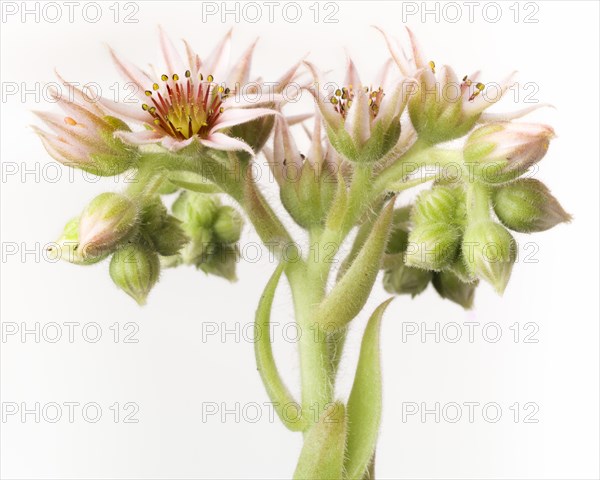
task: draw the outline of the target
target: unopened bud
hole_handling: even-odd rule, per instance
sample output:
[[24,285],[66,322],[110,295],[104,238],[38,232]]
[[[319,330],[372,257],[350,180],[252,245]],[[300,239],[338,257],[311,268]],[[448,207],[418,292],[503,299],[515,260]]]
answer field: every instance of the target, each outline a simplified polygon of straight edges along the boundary
[[240,240],[243,224],[243,219],[239,212],[230,206],[222,206],[217,212],[215,221],[213,225],[213,230],[218,240],[224,243],[229,244],[235,243]]
[[60,237],[56,240],[55,245],[49,246],[49,254],[51,258],[61,259],[79,265],[89,265],[94,264],[104,259],[109,254],[82,257],[79,238],[79,217],[75,217],[66,224]]
[[412,206],[406,206],[394,210],[392,224],[386,247],[386,253],[394,255],[395,254],[403,253],[407,250],[409,232],[411,223],[410,218]]
[[219,276],[233,282],[237,280],[236,269],[237,263],[239,256],[239,251],[237,245],[225,244],[218,244],[214,252],[207,256],[203,262],[197,265],[201,270],[208,274]]
[[425,290],[431,279],[433,274],[431,271],[410,267],[401,263],[393,268],[385,271],[383,279],[383,284],[386,291],[393,294],[409,294],[413,297]]
[[474,297],[478,281],[468,283],[464,282],[455,274],[448,270],[445,270],[434,274],[432,282],[433,286],[441,297],[452,301],[460,305],[465,309],[472,309]]
[[470,135],[464,147],[464,158],[466,163],[473,168],[474,173],[483,181],[491,183],[503,183],[514,179],[526,172],[529,168],[542,159],[548,149],[550,140],[554,135],[554,131],[548,126],[536,124],[502,123],[494,123],[479,128]]
[[159,198],[157,199],[144,206],[141,216],[140,227],[143,235],[150,247],[162,256],[169,256],[177,254],[179,251],[189,240],[182,228],[182,222],[169,214]]
[[81,215],[79,223],[80,253],[83,257],[95,257],[111,253],[120,245],[133,236],[137,229],[139,217],[137,205],[124,195],[111,192],[107,192],[99,195],[90,202]]
[[192,227],[210,227],[215,220],[217,211],[220,206],[219,198],[214,195],[199,193],[188,191],[184,191],[174,203],[172,209],[175,216],[186,224]]
[[409,242],[405,257],[405,261],[408,266],[424,269],[438,271],[449,265],[456,258],[460,240],[460,231],[451,225],[443,223],[430,223],[417,226],[409,233]]
[[462,253],[465,263],[470,274],[483,279],[490,283],[501,295],[507,286],[516,257],[516,242],[509,232],[501,225],[492,221],[481,221],[468,226],[463,236]]
[[465,203],[465,194],[462,186],[457,187],[441,185],[437,185],[432,188],[424,191],[420,194],[416,200],[412,215],[412,219],[415,225],[419,225],[438,222],[443,223],[462,224],[466,218]]
[[117,286],[134,299],[141,305],[145,304],[147,296],[152,288],[156,283],[158,279],[160,270],[160,264],[158,255],[153,252],[134,244],[129,244],[117,251],[112,257],[109,270],[111,278]]
[[520,179],[495,189],[493,196],[494,209],[499,219],[505,226],[514,231],[526,233],[544,231],[549,229],[560,223],[571,221],[571,216],[562,207],[558,201],[544,184],[535,178]]

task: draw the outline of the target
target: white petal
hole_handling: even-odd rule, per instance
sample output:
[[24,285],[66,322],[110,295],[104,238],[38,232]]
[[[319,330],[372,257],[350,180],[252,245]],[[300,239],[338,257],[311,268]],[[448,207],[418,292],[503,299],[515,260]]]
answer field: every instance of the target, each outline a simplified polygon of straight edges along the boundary
[[199,138],[200,143],[209,148],[227,151],[238,151],[242,150],[247,152],[254,156],[254,153],[250,146],[238,139],[233,138],[218,132],[214,132],[205,139]]

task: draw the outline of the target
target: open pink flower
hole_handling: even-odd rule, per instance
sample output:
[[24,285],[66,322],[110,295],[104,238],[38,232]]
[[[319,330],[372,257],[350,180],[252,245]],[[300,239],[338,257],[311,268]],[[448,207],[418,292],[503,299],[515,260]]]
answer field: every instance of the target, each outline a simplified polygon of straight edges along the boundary
[[217,45],[211,55],[202,61],[185,41],[187,62],[184,62],[166,34],[160,28],[160,44],[166,69],[159,75],[147,73],[124,61],[111,49],[111,55],[120,73],[137,87],[139,97],[142,102],[141,108],[134,112],[122,105],[105,105],[120,115],[144,124],[147,129],[136,132],[116,132],[116,136],[125,142],[134,145],[158,143],[171,150],[176,151],[196,141],[207,147],[222,150],[245,150],[252,154],[252,149],[242,140],[228,136],[224,131],[233,126],[241,124],[269,115],[278,114],[271,108],[282,99],[279,93],[294,77],[297,65],[288,71],[276,84],[276,88],[268,87],[262,83],[248,81],[252,55],[256,42],[251,45],[225,76],[223,62],[230,45],[231,31],[227,33]]

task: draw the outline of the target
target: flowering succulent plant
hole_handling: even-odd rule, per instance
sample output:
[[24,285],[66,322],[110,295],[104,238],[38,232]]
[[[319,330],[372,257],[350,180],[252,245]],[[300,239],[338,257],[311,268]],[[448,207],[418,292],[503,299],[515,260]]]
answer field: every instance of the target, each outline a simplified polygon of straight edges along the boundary
[[[162,29],[159,37],[165,68],[158,73],[142,71],[109,51],[120,73],[136,86],[140,104],[135,108],[101,98],[92,102],[75,87],[73,100],[56,99],[67,116],[38,112],[50,132],[34,127],[48,153],[60,163],[101,175],[117,175],[131,170],[137,180],[122,192],[103,192],[68,222],[52,250],[74,264],[87,265],[109,259],[109,273],[116,286],[143,305],[163,270],[189,264],[209,274],[235,281],[240,239],[246,218],[267,246],[275,246],[278,264],[259,302],[255,320],[258,328],[268,332],[271,305],[282,274],[287,276],[294,301],[295,317],[300,329],[315,329],[321,335],[300,337],[302,397],[297,402],[281,379],[267,334],[256,341],[256,361],[263,383],[284,425],[305,435],[294,478],[374,479],[374,460],[381,413],[381,376],[379,358],[379,327],[389,299],[373,311],[363,337],[353,386],[346,402],[339,401],[335,381],[347,328],[362,310],[382,269],[384,289],[392,294],[418,296],[432,284],[438,295],[466,309],[473,307],[476,290],[483,280],[501,294],[507,287],[517,254],[517,243],[510,231],[528,233],[546,230],[571,218],[542,182],[525,174],[545,156],[554,132],[549,126],[513,122],[530,110],[501,115],[484,112],[511,86],[511,77],[500,83],[498,95],[491,99],[476,73],[459,79],[450,66],[438,67],[426,58],[410,30],[408,50],[402,50],[395,40],[382,31],[391,57],[373,83],[364,84],[350,59],[344,83],[324,92],[323,73],[309,61],[295,63],[276,83],[249,82],[254,42],[228,72],[223,66],[232,33],[227,33],[204,61],[185,42],[185,63]],[[285,90],[302,69],[315,80],[300,86],[316,100],[309,150],[301,154],[292,125],[311,116],[285,117]],[[278,187],[281,204],[317,249],[306,257],[262,192],[252,173],[258,155],[265,155]],[[336,254],[354,228],[357,233],[331,287],[331,246]],[[400,207],[398,193],[426,182],[431,185]],[[466,137],[462,146],[450,148],[442,142]],[[291,418],[285,406],[296,405],[298,414]],[[438,168],[438,175],[420,173],[427,167]],[[177,194],[167,209],[166,199]]]

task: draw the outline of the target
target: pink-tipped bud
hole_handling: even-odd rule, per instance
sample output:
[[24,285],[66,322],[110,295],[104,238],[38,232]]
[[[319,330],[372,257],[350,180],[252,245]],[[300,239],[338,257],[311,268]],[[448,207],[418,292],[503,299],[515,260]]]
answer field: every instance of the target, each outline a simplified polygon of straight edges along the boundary
[[532,166],[541,160],[548,150],[550,140],[554,137],[554,132],[551,127],[539,124],[507,123],[495,123],[477,129],[469,137],[464,148],[464,154],[465,162],[472,167],[476,176],[485,182],[494,183],[502,183],[515,179],[524,173]]
[[92,200],[81,215],[79,223],[79,249],[81,255],[94,257],[112,252],[119,246],[124,243],[135,234],[139,221],[138,206],[127,197],[117,193],[107,192],[101,194]]

